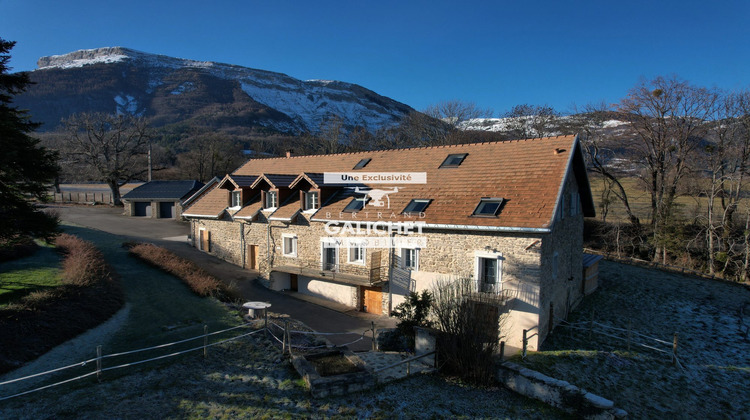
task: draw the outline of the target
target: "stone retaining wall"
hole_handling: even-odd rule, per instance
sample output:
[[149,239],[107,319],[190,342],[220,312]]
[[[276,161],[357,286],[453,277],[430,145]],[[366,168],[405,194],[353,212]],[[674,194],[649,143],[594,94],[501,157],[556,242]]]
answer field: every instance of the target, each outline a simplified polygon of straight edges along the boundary
[[520,394],[543,402],[585,419],[626,419],[628,415],[626,411],[615,407],[612,401],[586,391],[565,381],[559,380],[553,378],[511,362],[504,362],[498,371],[497,380],[506,387]]

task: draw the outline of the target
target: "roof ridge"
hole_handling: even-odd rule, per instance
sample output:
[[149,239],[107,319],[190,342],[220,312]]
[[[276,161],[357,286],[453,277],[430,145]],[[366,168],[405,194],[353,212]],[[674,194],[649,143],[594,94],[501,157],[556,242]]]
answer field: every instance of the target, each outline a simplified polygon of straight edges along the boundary
[[318,156],[338,156],[353,155],[371,153],[396,151],[415,150],[424,150],[459,147],[489,144],[507,143],[537,140],[550,140],[568,137],[574,137],[578,134],[565,135],[542,137],[488,141],[469,143],[438,145],[384,149],[352,152],[345,152],[325,154],[315,154],[288,156],[265,157],[257,158],[250,158],[243,166],[251,161],[282,159],[304,158]]

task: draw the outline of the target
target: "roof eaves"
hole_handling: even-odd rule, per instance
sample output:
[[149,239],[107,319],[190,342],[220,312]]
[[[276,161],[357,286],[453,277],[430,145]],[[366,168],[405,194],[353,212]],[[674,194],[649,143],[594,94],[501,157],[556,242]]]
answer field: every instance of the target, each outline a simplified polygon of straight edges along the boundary
[[[418,224],[423,228],[446,230],[486,231],[492,232],[515,233],[527,233],[544,234],[552,232],[550,228],[509,227],[505,226],[491,226],[469,225],[447,224],[422,223]],[[323,222],[346,223],[354,224],[358,225],[368,223],[367,221],[335,220],[311,218],[311,221],[316,222]]]

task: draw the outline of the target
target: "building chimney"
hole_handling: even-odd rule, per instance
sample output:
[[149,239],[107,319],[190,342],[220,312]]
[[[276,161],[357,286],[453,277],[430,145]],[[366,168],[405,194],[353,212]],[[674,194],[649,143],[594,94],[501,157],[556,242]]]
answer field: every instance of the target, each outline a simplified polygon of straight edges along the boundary
[[292,151],[291,149],[287,150],[286,151],[286,156],[287,158],[291,157]]

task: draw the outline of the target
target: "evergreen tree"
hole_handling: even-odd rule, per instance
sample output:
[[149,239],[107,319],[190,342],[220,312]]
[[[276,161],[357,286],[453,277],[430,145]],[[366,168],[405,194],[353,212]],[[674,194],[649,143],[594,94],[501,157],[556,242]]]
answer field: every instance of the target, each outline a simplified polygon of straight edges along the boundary
[[28,74],[24,73],[11,74],[8,65],[11,50],[16,43],[0,38],[0,245],[23,236],[31,236],[49,239],[57,232],[57,219],[42,212],[36,204],[34,200],[45,200],[48,190],[48,185],[58,173],[57,154],[39,145],[39,140],[29,136],[39,125],[32,122],[26,112],[18,109],[12,105],[14,95],[23,92],[30,83]]

